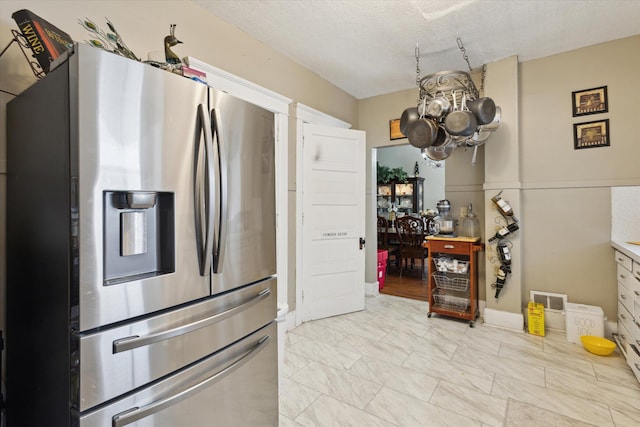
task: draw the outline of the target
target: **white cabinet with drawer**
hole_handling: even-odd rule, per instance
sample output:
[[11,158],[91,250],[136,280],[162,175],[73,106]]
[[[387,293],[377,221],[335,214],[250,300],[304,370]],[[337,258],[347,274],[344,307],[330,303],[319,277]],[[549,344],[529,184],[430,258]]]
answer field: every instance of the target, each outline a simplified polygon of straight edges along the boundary
[[618,326],[617,341],[628,363],[638,380],[640,381],[640,259],[634,259],[616,249],[615,258],[617,265],[618,305],[618,313],[617,320]]

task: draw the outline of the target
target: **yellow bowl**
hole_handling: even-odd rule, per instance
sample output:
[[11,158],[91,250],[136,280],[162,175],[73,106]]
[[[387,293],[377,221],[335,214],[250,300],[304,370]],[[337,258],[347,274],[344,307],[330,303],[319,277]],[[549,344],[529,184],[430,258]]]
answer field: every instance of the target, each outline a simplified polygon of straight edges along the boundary
[[610,355],[616,348],[616,344],[612,341],[601,337],[593,336],[581,336],[580,338],[583,345],[585,349],[594,354],[604,356]]

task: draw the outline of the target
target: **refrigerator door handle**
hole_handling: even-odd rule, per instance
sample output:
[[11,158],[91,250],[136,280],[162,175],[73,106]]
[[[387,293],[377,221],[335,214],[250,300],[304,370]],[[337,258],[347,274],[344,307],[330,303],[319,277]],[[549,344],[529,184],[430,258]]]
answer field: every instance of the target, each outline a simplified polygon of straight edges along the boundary
[[112,345],[114,354],[142,347],[188,333],[193,331],[216,323],[230,317],[251,307],[270,296],[270,289],[263,289],[258,295],[230,309],[185,325],[159,332],[143,336],[136,335],[118,339],[113,341]]
[[134,407],[113,416],[112,423],[112,427],[123,427],[141,419],[159,412],[164,409],[174,405],[194,395],[228,376],[248,362],[269,344],[271,337],[267,335],[260,339],[256,345],[227,367],[210,376],[197,384],[171,396],[142,407]]
[[[198,115],[201,131],[204,136],[204,150],[200,148],[201,138],[198,138],[195,149],[194,190],[194,194],[196,230],[196,237],[198,246],[200,261],[200,276],[206,276],[210,274],[211,262],[211,256],[213,245],[213,214],[212,203],[214,199],[214,188],[210,182],[213,176],[213,162],[211,125],[209,119],[206,108],[203,104],[198,104]],[[201,165],[201,160],[200,155],[201,151],[204,151],[204,171]]]
[[224,139],[221,130],[221,120],[219,111],[212,108],[211,113],[212,134],[216,135],[214,140],[218,149],[214,151],[214,155],[217,155],[217,161],[213,160],[217,170],[215,175],[218,181],[216,187],[219,191],[218,209],[216,209],[216,214],[215,223],[218,228],[217,239],[214,250],[213,269],[214,273],[221,273],[224,259],[227,235],[228,220],[227,216],[228,212],[227,208],[228,194],[227,178],[228,174],[226,158],[223,145]]

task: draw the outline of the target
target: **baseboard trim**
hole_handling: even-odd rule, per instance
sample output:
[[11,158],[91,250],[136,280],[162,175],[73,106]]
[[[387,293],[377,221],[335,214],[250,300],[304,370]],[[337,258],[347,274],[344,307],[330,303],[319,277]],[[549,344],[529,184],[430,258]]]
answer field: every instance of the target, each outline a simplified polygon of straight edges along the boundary
[[379,295],[379,285],[378,281],[374,281],[376,282],[365,282],[365,296],[374,297]]
[[287,331],[294,329],[297,325],[298,327],[300,325],[296,324],[296,310],[292,310],[287,313],[286,323],[287,329]]
[[483,315],[484,324],[488,326],[492,326],[519,332],[524,332],[524,316],[520,313],[514,313],[497,310],[489,308],[485,308]]

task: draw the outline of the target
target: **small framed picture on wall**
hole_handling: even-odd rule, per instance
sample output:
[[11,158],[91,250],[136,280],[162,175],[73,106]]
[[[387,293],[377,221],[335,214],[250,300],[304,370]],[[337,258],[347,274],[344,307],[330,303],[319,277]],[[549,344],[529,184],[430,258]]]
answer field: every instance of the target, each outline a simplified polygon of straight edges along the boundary
[[600,87],[572,92],[573,117],[608,112],[607,86]]
[[573,125],[574,135],[574,149],[590,148],[606,146],[610,146],[609,119],[595,121],[582,123],[576,123]]
[[389,121],[390,135],[390,140],[395,140],[405,138],[407,137],[400,131],[400,119],[394,119]]

